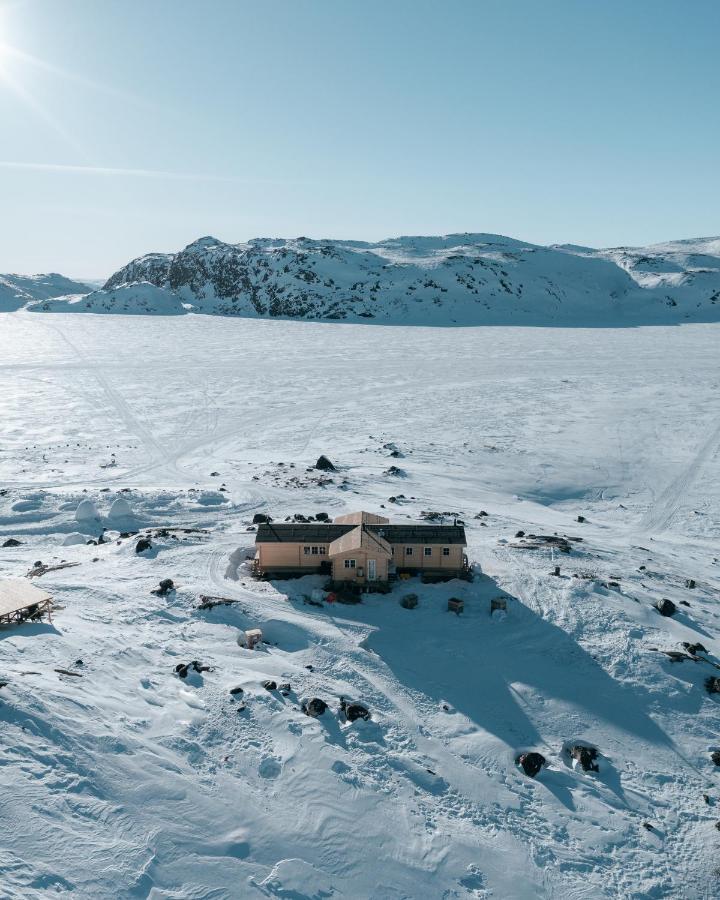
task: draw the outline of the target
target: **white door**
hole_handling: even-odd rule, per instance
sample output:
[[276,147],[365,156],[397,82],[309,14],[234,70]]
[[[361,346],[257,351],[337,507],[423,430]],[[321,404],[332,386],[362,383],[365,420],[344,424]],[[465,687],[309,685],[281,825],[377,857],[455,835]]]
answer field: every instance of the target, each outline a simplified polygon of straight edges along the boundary
[[377,574],[376,563],[376,559],[368,559],[367,562],[368,576],[368,580],[372,581],[376,580]]

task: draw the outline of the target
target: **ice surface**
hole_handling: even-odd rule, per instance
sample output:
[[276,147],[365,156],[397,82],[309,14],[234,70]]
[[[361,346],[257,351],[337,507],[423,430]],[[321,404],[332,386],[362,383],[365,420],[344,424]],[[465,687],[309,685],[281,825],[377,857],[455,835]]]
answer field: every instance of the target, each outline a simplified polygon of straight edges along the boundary
[[[703,688],[711,663],[672,661],[659,651],[699,641],[718,662],[720,507],[719,325],[641,328],[410,328],[192,317],[48,316],[17,312],[0,316],[0,419],[0,545],[11,536],[22,543],[0,549],[2,575],[24,577],[36,560],[79,563],[37,579],[57,600],[53,622],[0,630],[0,730],[1,894],[11,898],[282,897],[381,898],[663,898],[716,896],[717,771],[708,755],[718,742],[718,704]],[[254,583],[245,562],[253,551],[252,516],[347,512],[361,507],[406,522],[426,510],[457,512],[466,521],[469,558],[483,569],[473,584],[407,585],[354,606],[305,604],[321,580]],[[106,513],[119,495],[131,505],[137,529],[152,529],[153,550],[141,555]],[[516,531],[583,537],[570,554],[516,548]],[[110,528],[102,544],[66,543],[80,533],[74,512],[86,499]],[[603,754],[600,773],[576,771],[564,750],[568,741],[587,741]],[[404,501],[390,503],[388,444],[402,452]],[[541,751],[550,765],[533,781],[519,772],[514,756],[529,749]],[[368,705],[373,721],[347,724],[337,714],[341,695]],[[328,484],[306,470],[323,452],[340,468]],[[253,652],[237,646],[237,634],[259,626],[269,642]],[[313,695],[330,703],[320,720],[303,716],[298,702]],[[228,596],[236,603],[198,612],[199,594]],[[194,659],[213,668],[180,680],[173,669]],[[652,606],[664,596],[679,604],[676,616],[664,619]],[[288,697],[261,688],[265,678],[292,684]],[[416,610],[401,609],[398,597],[410,590],[420,595]],[[490,600],[507,597],[506,617],[490,617]],[[446,613],[448,596],[465,599],[464,616]],[[151,593],[165,577],[177,588],[163,597]],[[244,711],[231,688],[243,686]]]

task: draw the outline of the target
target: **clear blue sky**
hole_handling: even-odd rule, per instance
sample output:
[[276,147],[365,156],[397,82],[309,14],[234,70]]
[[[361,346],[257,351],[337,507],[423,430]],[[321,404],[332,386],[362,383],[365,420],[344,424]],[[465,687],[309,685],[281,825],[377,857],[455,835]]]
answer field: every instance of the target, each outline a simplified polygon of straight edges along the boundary
[[720,2],[716,0],[433,0],[0,0],[0,271],[58,271],[77,276],[104,276],[141,252],[178,249],[204,233],[232,242],[259,236],[351,237],[370,240],[398,234],[489,231],[544,243],[565,241],[604,246],[720,233],[720,63]]

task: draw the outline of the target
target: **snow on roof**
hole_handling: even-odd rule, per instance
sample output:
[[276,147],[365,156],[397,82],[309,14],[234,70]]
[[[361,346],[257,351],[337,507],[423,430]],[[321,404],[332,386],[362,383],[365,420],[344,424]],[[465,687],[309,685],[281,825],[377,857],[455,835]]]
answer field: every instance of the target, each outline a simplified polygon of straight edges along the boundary
[[52,600],[51,595],[45,591],[24,580],[0,580],[0,615],[7,615],[32,605]]

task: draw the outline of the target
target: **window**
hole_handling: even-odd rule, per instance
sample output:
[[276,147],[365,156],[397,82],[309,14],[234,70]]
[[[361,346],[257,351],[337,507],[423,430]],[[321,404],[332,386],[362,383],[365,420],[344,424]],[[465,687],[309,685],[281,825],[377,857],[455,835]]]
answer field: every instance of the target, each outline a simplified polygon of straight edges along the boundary
[[344,562],[344,567],[347,569],[355,569],[356,567],[356,560],[354,559],[345,559]]
[[304,546],[303,551],[305,556],[306,555],[310,555],[311,551],[311,548],[308,546]]
[[432,547],[425,547],[424,550],[424,557],[428,557],[432,555]]
[[319,550],[318,546],[312,546],[311,551],[312,551],[312,555],[319,555]]
[[326,547],[324,546],[320,546],[319,549],[319,555],[326,555]]
[[391,546],[391,556],[394,556],[394,546]]
[[443,547],[442,551],[442,555],[446,557],[450,555],[450,548],[448,547]]
[[412,556],[413,554],[413,548],[411,547],[406,547],[405,551],[405,555],[408,556]]

